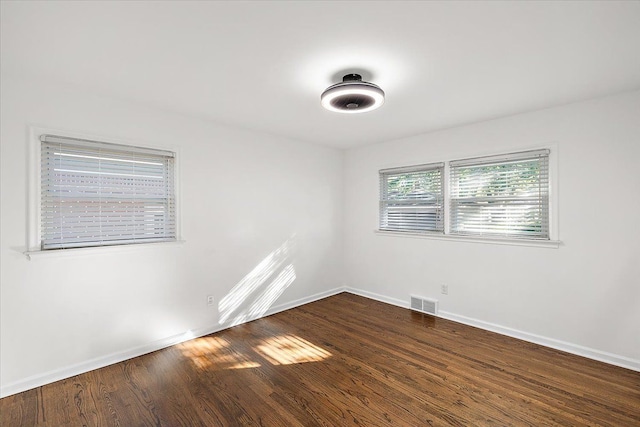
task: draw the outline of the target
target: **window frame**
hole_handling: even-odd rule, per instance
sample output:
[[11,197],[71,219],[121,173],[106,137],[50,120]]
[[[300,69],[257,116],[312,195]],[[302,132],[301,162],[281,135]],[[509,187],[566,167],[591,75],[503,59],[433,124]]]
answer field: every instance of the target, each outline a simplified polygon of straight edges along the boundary
[[[180,166],[180,149],[173,147],[163,147],[159,144],[151,144],[144,142],[119,139],[37,126],[29,126],[27,142],[28,166],[28,191],[26,244],[23,253],[30,261],[34,255],[40,257],[40,255],[53,256],[87,253],[100,253],[106,250],[114,252],[151,247],[180,244],[184,243],[182,236],[181,215]],[[40,139],[41,135],[54,135],[64,138],[86,140],[93,142],[130,147],[134,147],[147,150],[170,152],[174,153],[173,166],[173,177],[175,232],[175,239],[150,242],[88,246],[60,249],[42,249],[42,238],[41,181],[42,177],[41,170],[42,143]]]
[[[433,163],[404,167],[383,169],[379,171],[380,194],[379,207],[379,219],[378,228],[382,231],[408,233],[435,234],[444,235],[445,227],[446,204],[445,193],[445,164],[442,162]],[[440,171],[440,194],[439,199],[440,203],[439,218],[436,219],[435,224],[441,223],[442,225],[433,230],[415,229],[406,228],[404,229],[383,228],[383,213],[385,203],[389,203],[390,199],[384,199],[384,195],[387,194],[388,187],[383,188],[383,180],[390,175],[395,175],[427,172],[430,171]],[[415,204],[425,207],[438,206],[437,199],[435,203],[431,203]],[[398,202],[418,201],[419,198],[412,199],[407,197],[406,199],[397,199]],[[436,209],[436,217],[439,213]]]
[[[374,233],[380,236],[391,237],[399,237],[474,243],[519,246],[558,248],[564,244],[559,239],[558,192],[558,163],[559,151],[557,142],[547,143],[548,144],[527,147],[509,148],[490,152],[468,153],[459,153],[443,158],[435,159],[444,161],[444,189],[445,227],[444,233],[432,233],[398,232],[380,229],[380,214],[378,213],[377,224]],[[501,157],[539,150],[549,150],[548,165],[549,192],[548,219],[549,235],[548,239],[538,239],[518,238],[499,236],[452,234],[450,230],[450,163],[454,161],[488,157]],[[412,166],[399,166],[398,169],[405,167],[408,168]]]
[[[449,233],[453,235],[530,240],[550,240],[549,225],[550,220],[549,203],[550,186],[549,175],[549,149],[540,149],[499,155],[468,158],[449,161],[449,169],[448,180],[450,189],[448,198],[449,212]],[[453,172],[457,170],[471,169],[527,163],[538,162],[539,173],[536,180],[538,191],[537,195],[527,197],[523,195],[486,195],[482,197],[453,197],[455,180],[461,178],[460,172]],[[463,230],[453,231],[457,218],[454,221],[454,211],[462,212],[465,207],[478,210],[477,213],[486,212],[482,207],[484,202],[488,208],[492,203],[500,203],[504,206],[511,206],[502,211],[490,209],[494,213],[512,215],[518,206],[531,205],[542,206],[542,212],[539,233],[533,232],[529,234],[522,232],[517,232],[513,229],[500,232],[495,229],[498,224],[485,222],[476,230]],[[497,173],[501,175],[499,183],[515,183],[504,177],[504,173]],[[476,189],[479,187],[462,187],[461,191]],[[518,173],[517,169],[508,170],[508,174]],[[509,225],[517,225],[511,221]],[[496,172],[491,173],[495,177]]]

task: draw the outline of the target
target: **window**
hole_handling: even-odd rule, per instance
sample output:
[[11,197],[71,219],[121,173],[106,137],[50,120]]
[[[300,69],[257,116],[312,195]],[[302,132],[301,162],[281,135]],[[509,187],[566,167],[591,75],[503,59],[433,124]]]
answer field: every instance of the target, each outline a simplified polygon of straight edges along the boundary
[[[379,230],[384,231],[419,232],[441,233],[445,235],[530,240],[550,240],[550,214],[549,199],[550,195],[549,162],[550,150],[545,149],[494,156],[482,157],[451,161],[445,167],[445,163],[380,170],[380,219]],[[446,204],[442,183],[447,181]]]
[[112,144],[50,135],[41,135],[41,226],[41,250],[170,241],[176,240],[174,176],[174,153],[170,152],[130,146]]
[[496,156],[454,161],[450,163],[450,234],[492,236],[499,236],[512,238],[549,239],[549,183],[548,150],[540,150],[501,156]]
[[444,229],[443,163],[405,168],[380,170],[380,229],[390,231],[437,232],[443,233]]

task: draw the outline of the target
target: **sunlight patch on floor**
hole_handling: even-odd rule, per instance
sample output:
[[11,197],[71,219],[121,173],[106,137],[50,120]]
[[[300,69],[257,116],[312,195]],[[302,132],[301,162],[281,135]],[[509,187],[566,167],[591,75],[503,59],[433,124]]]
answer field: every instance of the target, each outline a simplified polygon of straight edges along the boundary
[[207,370],[243,369],[260,367],[262,363],[255,361],[264,359],[274,365],[287,365],[322,361],[332,356],[330,352],[296,335],[280,335],[268,338],[262,340],[249,351],[253,354],[245,354],[232,349],[232,345],[223,338],[212,336],[201,337],[175,345],[198,369]]
[[222,338],[207,336],[182,343],[177,345],[184,356],[189,358],[196,367],[202,369],[239,369],[259,367],[260,364],[251,360],[243,354],[232,351],[229,347],[229,342]]
[[284,335],[263,340],[262,343],[254,348],[259,354],[271,363],[275,365],[286,365],[321,361],[332,356],[331,353],[295,335]]

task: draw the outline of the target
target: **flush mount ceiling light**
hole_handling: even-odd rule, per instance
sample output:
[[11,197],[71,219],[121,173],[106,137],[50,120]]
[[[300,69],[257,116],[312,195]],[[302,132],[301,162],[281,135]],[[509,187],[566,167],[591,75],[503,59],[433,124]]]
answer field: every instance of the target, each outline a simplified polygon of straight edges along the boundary
[[327,88],[321,95],[321,103],[324,108],[331,111],[343,113],[361,113],[371,111],[380,107],[384,102],[384,92],[377,85],[367,82],[362,81],[361,75],[357,74],[348,74],[343,77],[343,81]]

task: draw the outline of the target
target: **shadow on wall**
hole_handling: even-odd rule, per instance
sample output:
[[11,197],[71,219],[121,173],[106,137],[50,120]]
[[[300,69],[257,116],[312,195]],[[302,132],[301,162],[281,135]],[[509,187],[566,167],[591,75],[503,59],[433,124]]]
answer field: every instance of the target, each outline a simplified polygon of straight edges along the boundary
[[219,324],[225,327],[229,327],[262,317],[279,297],[296,279],[296,274],[291,259],[295,244],[295,236],[292,236],[263,260],[237,284],[232,288],[228,294],[221,299],[218,306],[219,314]]

